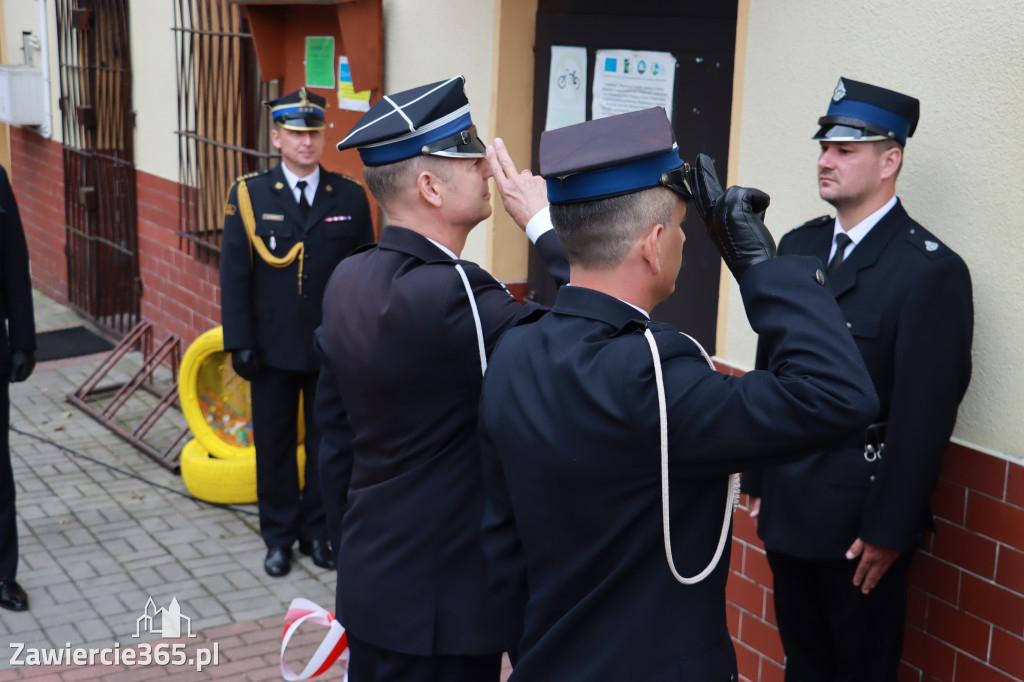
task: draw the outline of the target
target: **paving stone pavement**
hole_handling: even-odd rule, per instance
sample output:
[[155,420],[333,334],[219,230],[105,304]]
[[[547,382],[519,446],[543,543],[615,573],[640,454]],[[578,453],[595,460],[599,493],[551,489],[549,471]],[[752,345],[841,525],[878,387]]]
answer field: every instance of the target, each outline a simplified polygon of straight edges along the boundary
[[[322,570],[299,554],[290,575],[270,579],[261,568],[264,551],[253,504],[231,509],[208,505],[189,496],[180,477],[160,465],[66,400],[107,355],[102,354],[40,363],[27,382],[11,385],[11,454],[16,484],[20,547],[19,581],[29,595],[30,610],[19,614],[0,609],[0,680],[140,680],[171,676],[185,680],[254,680],[281,679],[277,662],[284,614],[292,598],[305,597],[332,610],[335,572]],[[12,661],[17,645],[39,650],[113,648],[155,651],[160,638],[138,624],[150,597],[157,608],[166,607],[176,598],[196,637],[163,641],[170,646],[183,642],[191,658],[197,649],[217,647],[218,663],[197,672],[193,666],[158,665],[24,666]],[[35,292],[37,327],[40,331],[85,324],[76,313]],[[301,670],[325,630],[305,627],[289,648],[291,667]],[[149,437],[167,446],[185,424],[180,412],[172,408]],[[149,409],[127,405],[117,415],[129,426]],[[128,356],[126,369],[112,373],[113,380],[125,380],[134,369]],[[342,679],[343,671],[336,666],[318,680]]]

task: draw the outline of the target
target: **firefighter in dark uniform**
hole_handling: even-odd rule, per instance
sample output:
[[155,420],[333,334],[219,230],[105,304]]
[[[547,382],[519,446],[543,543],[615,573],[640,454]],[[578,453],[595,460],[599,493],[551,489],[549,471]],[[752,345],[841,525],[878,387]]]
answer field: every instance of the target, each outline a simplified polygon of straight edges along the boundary
[[[919,122],[919,100],[887,89],[843,78],[835,89],[826,116],[820,118],[818,176],[820,197],[834,206],[837,216],[816,219],[788,233],[780,242],[779,253],[814,256],[829,264],[828,290],[834,295],[867,366],[881,406],[869,430],[851,439],[837,433],[832,445],[807,460],[744,475],[743,490],[752,496],[751,508],[773,572],[775,609],[786,656],[786,682],[895,682],[901,654],[910,559],[931,523],[930,501],[962,398],[970,381],[973,320],[972,286],[968,267],[956,253],[909,216],[895,190],[905,144]],[[758,367],[765,362],[763,343],[759,349]]]
[[351,256],[337,268],[328,285],[319,340],[326,357],[317,405],[323,431],[322,470],[329,525],[340,540],[336,615],[346,628],[351,655],[348,675],[351,682],[497,682],[513,616],[488,595],[479,527],[484,500],[477,433],[477,404],[486,359],[502,333],[522,317],[539,312],[535,305],[520,305],[493,275],[459,256],[470,232],[491,214],[488,178],[494,178],[507,211],[530,234],[536,225],[536,243],[556,279],[569,273],[549,220],[544,181],[526,171],[518,173],[498,139],[489,151],[476,133],[461,76],[387,96],[371,108],[339,147],[358,147],[367,185],[390,217],[378,244]]
[[[269,102],[274,124],[270,137],[283,158],[277,167],[241,177],[231,189],[226,203],[220,270],[224,348],[231,353],[234,370],[250,382],[261,534],[268,548],[264,566],[270,576],[283,576],[290,571],[293,542],[320,567],[335,568],[335,559],[328,540],[319,476],[319,432],[313,414],[319,360],[313,349],[313,331],[320,325],[323,290],[334,267],[356,247],[374,241],[366,194],[358,182],[319,167],[324,145],[324,99],[303,89]],[[296,456],[297,430],[300,392],[305,410],[305,489],[300,492]]]
[[[0,346],[0,377],[9,379],[11,383],[25,381],[34,370],[36,342],[28,250],[17,204],[5,169],[0,166],[0,320],[5,321],[3,342]],[[9,393],[6,385],[0,395],[0,412],[4,417],[0,446],[0,607],[15,611],[28,610],[28,597],[16,580],[18,561],[18,543],[15,501],[15,486],[9,451]]]
[[[570,263],[570,285],[562,288],[550,313],[506,332],[492,356],[480,398],[480,432],[488,499],[482,537],[496,591],[519,603],[523,619],[510,682],[614,680],[624,682],[737,680],[737,664],[726,621],[725,584],[728,576],[731,520],[740,469],[785,461],[820,448],[834,432],[862,430],[878,407],[865,370],[816,258],[773,257],[775,244],[759,216],[767,206],[767,194],[734,186],[723,194],[707,156],[697,156],[697,174],[687,173],[663,108],[654,108],[544,132],[540,147],[540,171],[547,180],[554,228]],[[682,262],[687,198],[693,196],[711,237],[738,282],[750,324],[770,342],[775,359],[768,370],[739,377],[718,373],[699,344],[673,327],[649,320],[650,310],[672,293]]]

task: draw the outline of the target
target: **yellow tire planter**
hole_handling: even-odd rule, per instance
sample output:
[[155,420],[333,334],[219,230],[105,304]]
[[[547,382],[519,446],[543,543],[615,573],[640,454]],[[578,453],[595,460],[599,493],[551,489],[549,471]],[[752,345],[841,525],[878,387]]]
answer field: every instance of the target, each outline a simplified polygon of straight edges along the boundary
[[[184,445],[180,461],[181,476],[189,493],[200,500],[220,504],[248,504],[257,502],[256,469],[255,457],[216,458],[211,455],[197,439],[193,438]],[[297,447],[297,458],[300,488],[304,487],[305,448],[300,443]]]
[[[215,327],[202,334],[188,347],[181,361],[179,372],[179,400],[183,414],[194,437],[211,456],[221,459],[250,459],[256,456],[252,438],[251,407],[249,382],[237,375],[232,368],[230,353],[223,350],[223,327]],[[298,426],[298,444],[304,443],[303,405],[300,398]]]

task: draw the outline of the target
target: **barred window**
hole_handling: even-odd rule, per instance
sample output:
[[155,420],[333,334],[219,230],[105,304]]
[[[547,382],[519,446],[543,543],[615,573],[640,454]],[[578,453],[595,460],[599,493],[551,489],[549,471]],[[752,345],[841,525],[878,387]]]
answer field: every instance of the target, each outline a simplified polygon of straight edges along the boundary
[[179,161],[179,232],[183,248],[205,262],[215,263],[218,257],[225,199],[233,181],[242,174],[269,167],[276,156],[269,144],[269,119],[263,112],[261,103],[277,96],[277,81],[262,83],[260,76],[252,37],[241,6],[222,0],[175,0],[175,25],[177,70]]

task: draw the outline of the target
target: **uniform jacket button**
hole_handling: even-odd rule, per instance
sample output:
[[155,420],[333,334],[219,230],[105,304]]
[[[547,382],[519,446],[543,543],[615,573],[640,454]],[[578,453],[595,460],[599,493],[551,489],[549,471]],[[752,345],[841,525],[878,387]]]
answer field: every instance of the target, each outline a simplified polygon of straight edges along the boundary
[[817,269],[815,276],[816,281],[822,286],[825,282],[825,276],[821,269]]

